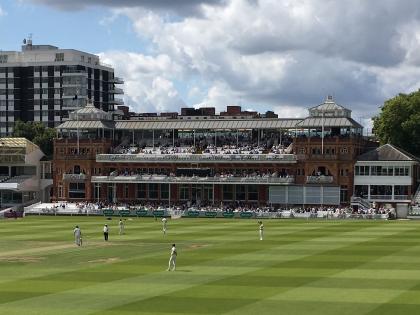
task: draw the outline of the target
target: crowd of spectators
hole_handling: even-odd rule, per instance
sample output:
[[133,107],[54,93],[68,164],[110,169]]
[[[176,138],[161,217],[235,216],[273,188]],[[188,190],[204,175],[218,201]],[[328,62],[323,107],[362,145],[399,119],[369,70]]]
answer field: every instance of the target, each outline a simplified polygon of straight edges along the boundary
[[174,142],[169,141],[169,139],[160,139],[152,146],[148,143],[128,145],[129,140],[125,139],[120,145],[113,149],[113,153],[122,154],[194,154],[198,153],[211,154],[282,154],[293,153],[288,150],[289,145],[293,142],[291,136],[283,136],[282,140],[277,135],[269,134],[263,137],[258,141],[248,136],[243,135],[237,136],[233,134],[219,135],[215,141],[213,137],[208,138],[200,136],[195,140],[191,138],[181,138]]

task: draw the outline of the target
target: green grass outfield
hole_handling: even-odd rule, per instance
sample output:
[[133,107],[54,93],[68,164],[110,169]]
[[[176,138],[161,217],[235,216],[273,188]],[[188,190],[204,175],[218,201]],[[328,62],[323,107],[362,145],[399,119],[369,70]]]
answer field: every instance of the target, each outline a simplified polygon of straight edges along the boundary
[[[168,235],[163,237],[160,222],[151,218],[126,220],[126,235],[118,236],[117,218],[111,221],[96,217],[28,217],[21,220],[0,220],[0,314],[14,315],[119,314],[341,314],[420,314],[420,221],[385,221],[265,220],[265,240],[259,242],[257,221],[246,219],[188,219],[168,220]],[[166,272],[171,242],[178,244],[177,272]],[[83,234],[84,246],[80,248],[74,245],[72,231],[75,224],[80,224]],[[109,243],[103,242],[101,232],[104,222],[111,225]]]

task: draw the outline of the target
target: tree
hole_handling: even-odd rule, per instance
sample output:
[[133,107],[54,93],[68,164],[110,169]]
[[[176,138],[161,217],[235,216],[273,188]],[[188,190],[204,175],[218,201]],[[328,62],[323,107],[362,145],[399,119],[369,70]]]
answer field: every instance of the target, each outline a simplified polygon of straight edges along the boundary
[[53,140],[56,135],[55,129],[46,127],[43,123],[39,122],[27,122],[17,121],[14,126],[13,137],[23,137],[34,143],[40,147],[40,148],[46,156],[52,155],[53,151]]
[[420,90],[409,94],[400,94],[384,102],[384,104],[379,115],[374,118],[374,132],[379,139],[381,144],[389,143],[403,149],[416,156],[420,156]]

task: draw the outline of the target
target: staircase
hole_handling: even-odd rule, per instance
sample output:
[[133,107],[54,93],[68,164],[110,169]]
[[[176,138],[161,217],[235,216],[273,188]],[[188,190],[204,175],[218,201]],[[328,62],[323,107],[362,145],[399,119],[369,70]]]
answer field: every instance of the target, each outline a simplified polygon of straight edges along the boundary
[[371,208],[371,203],[366,199],[364,199],[360,197],[353,197],[355,196],[351,197],[351,205],[354,206],[358,206],[358,207],[363,209],[367,209]]
[[420,184],[413,198],[413,203],[416,204],[420,204]]
[[293,142],[285,149],[285,153],[287,154],[291,154],[293,151]]

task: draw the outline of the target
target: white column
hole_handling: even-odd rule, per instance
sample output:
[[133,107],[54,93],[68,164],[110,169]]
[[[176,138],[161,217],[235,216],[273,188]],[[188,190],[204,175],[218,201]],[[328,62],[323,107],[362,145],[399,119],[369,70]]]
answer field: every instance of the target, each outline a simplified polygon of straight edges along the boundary
[[169,182],[168,186],[169,184],[169,189],[168,187],[169,190],[168,199],[169,209],[171,205],[171,185]]
[[236,132],[236,136],[237,148],[239,145],[239,130],[237,130]]
[[117,201],[117,197],[116,196],[117,190],[116,183],[114,183],[113,186],[113,202],[115,203]]

